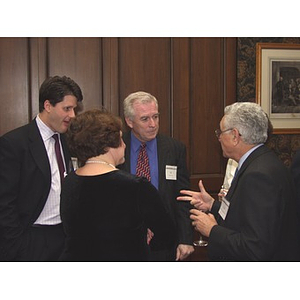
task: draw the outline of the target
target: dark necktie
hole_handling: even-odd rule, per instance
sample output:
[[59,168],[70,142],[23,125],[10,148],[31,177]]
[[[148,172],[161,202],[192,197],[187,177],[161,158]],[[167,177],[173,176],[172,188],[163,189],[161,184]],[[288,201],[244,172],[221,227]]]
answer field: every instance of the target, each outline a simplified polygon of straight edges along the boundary
[[[149,159],[146,150],[146,144],[144,143],[142,143],[140,147],[140,149],[137,162],[136,172],[136,176],[143,177],[145,177],[150,183],[151,179],[150,172]],[[147,229],[147,244],[149,245],[153,237],[153,235],[152,231],[148,228]]]
[[54,134],[52,137],[54,138],[55,142],[55,152],[59,169],[61,181],[61,183],[64,178],[64,175],[65,169],[63,161],[61,152],[60,147],[59,141],[58,134]]
[[149,181],[151,181],[150,172],[149,159],[146,150],[146,144],[144,143],[142,143],[140,147],[140,151],[138,157],[136,171],[136,175],[140,177],[144,177]]

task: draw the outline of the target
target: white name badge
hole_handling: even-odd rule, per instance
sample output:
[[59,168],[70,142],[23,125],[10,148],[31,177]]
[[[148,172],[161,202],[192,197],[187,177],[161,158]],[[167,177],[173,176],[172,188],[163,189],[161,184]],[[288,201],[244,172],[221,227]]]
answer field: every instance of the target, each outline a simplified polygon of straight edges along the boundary
[[220,216],[221,216],[224,221],[227,215],[230,204],[230,202],[226,200],[227,199],[223,197],[222,202],[220,208],[218,212]]
[[166,165],[166,179],[169,180],[177,180],[177,166],[174,166]]

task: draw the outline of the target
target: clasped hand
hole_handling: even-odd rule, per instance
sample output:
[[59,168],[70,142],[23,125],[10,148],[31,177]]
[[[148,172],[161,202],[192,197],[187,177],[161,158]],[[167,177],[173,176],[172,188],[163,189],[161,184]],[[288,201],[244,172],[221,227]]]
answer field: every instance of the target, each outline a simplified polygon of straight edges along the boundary
[[189,216],[192,220],[192,224],[198,232],[199,231],[203,235],[209,237],[211,230],[213,226],[218,225],[213,215],[209,213],[208,214],[204,213],[211,210],[214,201],[216,200],[207,193],[201,179],[198,184],[199,186],[200,192],[197,192],[189,190],[181,190],[180,192],[183,196],[176,197],[178,201],[189,201],[195,208],[190,210],[191,215]]

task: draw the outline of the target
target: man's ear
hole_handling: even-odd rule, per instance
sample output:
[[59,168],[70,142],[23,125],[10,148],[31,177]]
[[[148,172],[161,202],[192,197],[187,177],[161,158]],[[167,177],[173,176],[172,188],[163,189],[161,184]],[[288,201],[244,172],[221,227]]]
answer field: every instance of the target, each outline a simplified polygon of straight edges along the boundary
[[235,127],[232,131],[233,133],[233,138],[236,143],[238,143],[240,139],[241,136],[239,132]]
[[51,104],[49,100],[45,100],[44,105],[44,107],[45,111],[50,112],[50,109],[52,105]]
[[125,118],[126,124],[127,122],[128,127],[133,128],[133,123],[131,119],[129,118]]

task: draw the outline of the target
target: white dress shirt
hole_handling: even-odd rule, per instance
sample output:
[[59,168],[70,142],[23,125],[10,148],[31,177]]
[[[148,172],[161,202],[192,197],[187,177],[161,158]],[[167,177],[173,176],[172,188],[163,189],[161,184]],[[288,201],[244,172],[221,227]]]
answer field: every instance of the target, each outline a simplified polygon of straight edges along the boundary
[[[37,125],[41,134],[48,156],[51,172],[51,186],[49,194],[45,205],[40,215],[34,224],[47,225],[55,225],[61,223],[60,212],[60,203],[61,183],[59,170],[54,147],[56,141],[52,137],[54,133],[37,115],[36,119]],[[62,148],[60,142],[61,152],[63,154]]]

